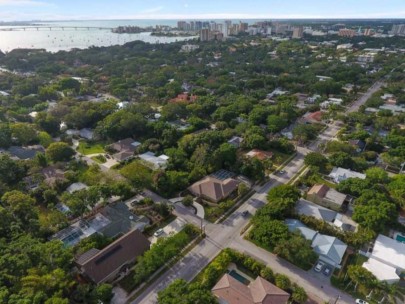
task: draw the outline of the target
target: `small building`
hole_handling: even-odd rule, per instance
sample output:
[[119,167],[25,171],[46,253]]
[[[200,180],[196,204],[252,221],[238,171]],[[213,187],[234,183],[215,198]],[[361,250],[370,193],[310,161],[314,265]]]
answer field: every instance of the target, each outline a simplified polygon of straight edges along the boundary
[[405,271],[405,243],[398,241],[380,234],[375,241],[373,249],[370,257],[368,261],[363,264],[363,267],[373,273],[379,281],[385,281],[390,284],[400,281],[400,274]]
[[[198,197],[204,198],[216,203],[230,196],[233,192],[237,190],[240,181],[233,178],[234,174],[225,170],[221,170],[209,176],[208,176],[190,186],[188,189],[192,194]],[[230,174],[224,174],[228,172]]]
[[82,189],[86,189],[89,187],[83,183],[79,182],[75,183],[74,183],[69,186],[69,187],[65,190],[71,194],[77,191],[84,190]]
[[256,158],[262,161],[269,159],[270,159],[273,157],[273,153],[271,152],[261,150],[257,149],[254,149],[245,154],[247,157],[252,158]]
[[196,101],[198,97],[192,94],[187,94],[189,93],[185,92],[178,95],[178,96],[170,100],[169,99],[169,103],[192,103]]
[[329,99],[319,104],[322,109],[326,109],[333,105],[341,105],[343,103],[343,99],[339,98],[329,98]]
[[147,152],[138,156],[145,164],[147,166],[154,170],[163,169],[165,169],[167,165],[169,158],[168,156],[163,154],[157,157],[154,152]]
[[95,248],[91,249],[75,259],[75,262],[82,275],[88,278],[96,284],[112,281],[121,271],[135,262],[137,258],[146,252],[150,247],[150,243],[146,237],[138,230],[132,230],[103,249],[99,250]]
[[236,136],[233,136],[229,141],[228,139],[228,143],[236,147],[236,148],[240,148],[241,145],[244,139],[240,137]]
[[350,169],[341,168],[339,167],[335,167],[328,176],[337,184],[349,178],[354,178],[365,179],[366,177],[366,175],[355,171],[351,171]]
[[307,199],[315,203],[334,210],[339,211],[342,207],[343,204],[346,200],[347,196],[323,184],[316,184],[308,191],[307,195]]
[[252,282],[248,285],[244,284],[228,274],[224,274],[212,289],[212,293],[219,299],[219,303],[234,304],[287,304],[290,297],[288,293],[259,276]]

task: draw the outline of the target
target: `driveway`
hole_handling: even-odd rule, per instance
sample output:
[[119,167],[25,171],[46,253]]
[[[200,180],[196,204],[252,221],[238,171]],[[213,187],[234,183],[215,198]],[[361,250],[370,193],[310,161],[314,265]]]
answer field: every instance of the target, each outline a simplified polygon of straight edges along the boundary
[[150,240],[152,244],[156,243],[159,238],[166,237],[173,235],[177,233],[182,230],[182,229],[186,223],[185,221],[179,218],[176,218],[176,219],[163,228],[163,233],[159,236],[158,237],[152,236],[150,239]]

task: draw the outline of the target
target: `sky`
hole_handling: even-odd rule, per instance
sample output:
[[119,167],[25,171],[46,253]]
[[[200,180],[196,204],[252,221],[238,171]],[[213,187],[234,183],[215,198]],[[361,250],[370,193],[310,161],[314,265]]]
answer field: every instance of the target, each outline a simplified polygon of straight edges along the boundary
[[112,0],[111,0],[0,0],[0,21],[51,20],[123,19],[228,19],[307,18],[405,18],[405,0]]

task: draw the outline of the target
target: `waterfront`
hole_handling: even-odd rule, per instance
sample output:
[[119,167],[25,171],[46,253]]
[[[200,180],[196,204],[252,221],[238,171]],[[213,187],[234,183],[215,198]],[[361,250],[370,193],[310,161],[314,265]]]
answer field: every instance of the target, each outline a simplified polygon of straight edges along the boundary
[[[39,49],[45,49],[51,52],[56,52],[62,50],[70,50],[74,48],[84,49],[93,46],[103,46],[122,45],[129,42],[138,40],[150,43],[169,43],[191,39],[193,37],[161,37],[151,36],[150,32],[146,32],[137,34],[116,34],[111,32],[110,28],[114,28],[118,26],[143,26],[141,27],[153,26],[157,24],[175,26],[175,21],[171,20],[108,20],[104,21],[73,21],[51,22],[36,22],[31,29],[15,31],[0,31],[0,50],[4,52],[8,52],[14,49],[22,48]],[[59,29],[39,28],[37,31],[36,25],[40,26],[97,27],[102,27],[107,29],[100,29],[96,28],[90,29],[82,28],[77,30],[73,28],[63,30]],[[9,28],[13,26],[0,26],[0,28]]]

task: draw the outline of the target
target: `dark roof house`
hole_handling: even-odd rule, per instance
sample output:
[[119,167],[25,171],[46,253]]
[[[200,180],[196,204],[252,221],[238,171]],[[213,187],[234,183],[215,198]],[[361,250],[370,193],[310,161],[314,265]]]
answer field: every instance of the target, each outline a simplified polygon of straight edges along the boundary
[[95,283],[100,284],[111,280],[127,265],[133,262],[146,251],[150,248],[150,243],[146,237],[138,230],[132,230],[103,249],[99,250],[94,248],[77,257],[75,261],[81,273]]

